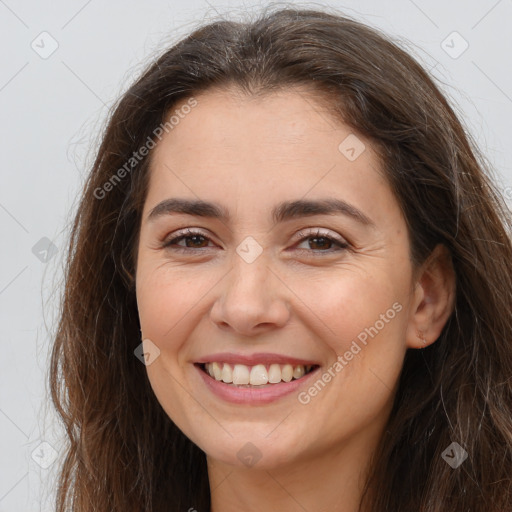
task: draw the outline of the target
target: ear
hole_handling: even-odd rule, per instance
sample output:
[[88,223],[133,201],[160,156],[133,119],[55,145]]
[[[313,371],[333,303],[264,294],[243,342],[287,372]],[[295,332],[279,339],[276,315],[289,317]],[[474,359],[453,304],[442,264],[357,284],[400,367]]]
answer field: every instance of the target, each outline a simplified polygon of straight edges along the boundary
[[437,340],[453,310],[455,299],[456,281],[450,253],[443,244],[438,244],[416,274],[416,279],[410,319],[406,333],[406,343],[408,348],[424,348]]

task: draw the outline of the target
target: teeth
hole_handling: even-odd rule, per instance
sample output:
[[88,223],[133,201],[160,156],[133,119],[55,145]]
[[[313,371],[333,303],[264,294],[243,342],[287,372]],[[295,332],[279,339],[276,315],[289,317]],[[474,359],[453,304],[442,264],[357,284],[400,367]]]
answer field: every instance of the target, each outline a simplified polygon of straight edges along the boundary
[[232,370],[229,364],[224,364],[222,371],[221,378],[223,382],[227,383],[231,383],[233,379],[232,378]]
[[261,364],[251,367],[250,378],[249,383],[252,385],[263,385],[268,383],[269,377],[266,369],[264,365]]
[[241,364],[235,364],[233,367],[227,363],[212,362],[205,364],[205,370],[214,379],[239,386],[260,386],[268,384],[276,384],[282,381],[289,382],[293,379],[298,379],[302,377],[312,369],[312,365],[298,365],[294,366],[290,364],[281,365],[277,364],[270,364],[267,369],[266,365],[260,364],[251,367]]
[[269,368],[268,375],[268,382],[273,383],[277,383],[281,382],[281,374],[282,374],[280,365],[278,364],[271,364]]
[[282,367],[281,374],[282,381],[289,382],[292,380],[293,376],[293,369],[292,365],[288,364],[287,364]]
[[236,385],[240,385],[249,384],[250,375],[248,366],[237,364],[234,367],[232,375],[232,382]]
[[213,375],[216,380],[221,380],[222,376],[222,369],[218,362],[212,362],[211,365],[214,375]]
[[304,366],[295,366],[293,372],[293,378],[298,379],[304,375],[305,374],[305,370]]

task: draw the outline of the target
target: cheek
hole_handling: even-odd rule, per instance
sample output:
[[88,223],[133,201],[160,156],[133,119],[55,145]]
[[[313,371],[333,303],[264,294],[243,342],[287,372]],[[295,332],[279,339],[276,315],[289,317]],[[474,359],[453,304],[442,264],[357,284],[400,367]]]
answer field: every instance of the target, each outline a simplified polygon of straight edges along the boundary
[[149,268],[149,264],[146,269],[142,269],[137,276],[137,300],[140,320],[142,329],[146,337],[153,337],[162,342],[169,336],[175,338],[171,334],[181,324],[187,324],[187,316],[194,315],[194,307],[199,306],[201,297],[214,285],[215,281],[210,279],[205,275],[193,277],[194,273],[189,271],[185,273],[173,268],[167,269],[163,266]]
[[317,334],[330,350],[329,361],[320,378],[327,384],[315,383],[298,398],[300,402],[315,411],[311,416],[322,415],[322,411],[331,411],[327,420],[323,420],[329,424],[328,430],[335,440],[340,424],[355,431],[362,425],[368,423],[388,405],[392,395],[392,391],[401,371],[405,349],[406,300],[405,281],[392,272],[381,269],[370,271],[352,268],[339,274],[337,279],[326,279],[294,289],[299,297],[307,297],[307,305],[311,310],[307,317],[311,319],[316,318]]
[[305,309],[303,314],[320,327],[314,329],[337,354],[342,354],[349,349],[353,341],[359,338],[364,344],[365,336],[369,339],[377,335],[375,327],[382,338],[402,328],[397,321],[400,316],[396,310],[401,308],[392,304],[403,302],[404,298],[400,282],[396,282],[390,274],[380,269],[372,271],[352,268],[346,269],[337,275],[326,276],[316,280],[305,279],[295,281],[294,291],[302,300],[309,310]]
[[137,299],[140,322],[144,338],[149,338],[160,350],[159,356],[146,369],[151,386],[155,395],[167,414],[183,432],[190,432],[194,430],[187,407],[190,403],[189,387],[185,378],[186,341],[196,326],[198,310],[201,306],[201,299],[214,284],[206,280],[206,276],[194,279],[191,272],[184,273],[175,268],[168,268],[159,264],[147,265],[143,261],[137,272]]

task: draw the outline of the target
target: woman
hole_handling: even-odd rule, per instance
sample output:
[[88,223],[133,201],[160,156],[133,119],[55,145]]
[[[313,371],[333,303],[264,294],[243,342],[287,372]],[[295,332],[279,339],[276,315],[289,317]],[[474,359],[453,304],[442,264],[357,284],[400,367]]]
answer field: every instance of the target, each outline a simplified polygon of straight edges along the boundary
[[140,511],[322,510],[395,512],[512,511],[512,306],[510,214],[484,170],[483,160],[441,92],[416,61],[377,31],[343,16],[293,8],[266,12],[252,23],[217,22],[202,27],[168,50],[127,90],[113,111],[73,224],[62,313],[52,353],[51,396],[67,429],[70,444],[60,477],[57,510]]

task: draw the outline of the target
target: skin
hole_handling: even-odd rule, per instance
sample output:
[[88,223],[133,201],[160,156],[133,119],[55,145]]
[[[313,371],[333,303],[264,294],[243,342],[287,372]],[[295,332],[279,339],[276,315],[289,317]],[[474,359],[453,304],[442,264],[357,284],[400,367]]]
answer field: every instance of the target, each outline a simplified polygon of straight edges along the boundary
[[[184,433],[207,454],[213,512],[272,510],[356,512],[370,457],[380,441],[389,414],[406,349],[421,349],[437,339],[453,307],[453,272],[442,247],[438,247],[421,268],[412,268],[406,222],[382,173],[380,161],[367,140],[357,135],[367,148],[352,162],[337,147],[354,130],[331,118],[312,93],[292,88],[260,98],[245,96],[235,90],[210,90],[196,97],[198,104],[153,149],[149,187],[141,221],[136,278],[137,299],[143,339],[148,339],[161,350],[159,356],[146,367],[152,388],[165,411]],[[360,333],[374,324],[397,302],[402,308],[353,358],[307,405],[299,402],[296,392],[267,405],[233,405],[213,395],[205,386],[193,363],[202,356],[216,352],[256,353],[271,352],[318,361],[324,371],[346,352]],[[307,216],[274,224],[269,211],[282,200],[339,198],[356,207],[375,223],[370,228],[343,214]],[[218,201],[233,216],[230,222],[176,213],[148,220],[148,213],[162,200],[173,197]],[[199,229],[207,238],[179,241],[173,247],[189,247],[187,254],[161,246],[179,230],[190,227]],[[248,235],[254,238],[264,251],[253,263],[246,262],[235,250]],[[254,444],[262,458],[250,468],[236,456],[247,442]],[[349,249],[339,249],[335,242],[315,241],[316,227],[333,239],[340,237],[350,243]]]

